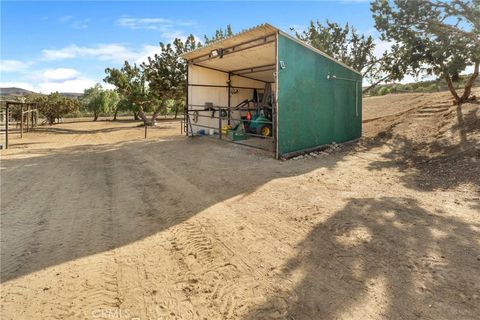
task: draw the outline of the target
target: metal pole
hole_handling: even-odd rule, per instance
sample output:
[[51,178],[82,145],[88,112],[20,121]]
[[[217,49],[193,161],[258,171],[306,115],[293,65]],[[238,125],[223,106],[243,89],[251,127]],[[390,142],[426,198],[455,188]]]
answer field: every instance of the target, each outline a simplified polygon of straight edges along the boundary
[[21,129],[21,133],[20,138],[23,138],[23,119],[24,115],[23,110],[23,104],[21,104],[21,123],[20,125]]
[[229,71],[228,76],[228,125],[230,125],[231,119],[231,109],[230,111],[231,105],[231,74]]
[[29,120],[30,112],[29,114],[30,107],[31,106],[27,105],[26,118],[26,132],[30,131],[29,130]]
[[5,145],[5,149],[8,149],[8,144],[9,128],[9,105],[7,102],[6,107],[6,128]]
[[[188,135],[188,121],[190,120],[188,116],[189,108],[189,69],[190,65],[188,61],[187,60],[186,71],[186,90],[185,94],[186,96],[186,100],[184,108],[184,119],[185,131],[187,137]],[[192,132],[192,137],[193,135],[193,130]]]
[[218,108],[219,118],[219,139],[222,139],[222,115],[221,113],[222,109],[220,108]]

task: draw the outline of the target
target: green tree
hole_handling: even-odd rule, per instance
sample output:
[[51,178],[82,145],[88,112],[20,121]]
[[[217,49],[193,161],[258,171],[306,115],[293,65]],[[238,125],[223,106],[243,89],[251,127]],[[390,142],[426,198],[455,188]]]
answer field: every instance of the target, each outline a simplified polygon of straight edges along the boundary
[[134,106],[133,105],[129,100],[124,97],[121,97],[119,94],[119,101],[116,105],[114,112],[113,119],[111,120],[116,121],[117,119],[118,112],[130,111],[134,113],[135,114]]
[[114,111],[116,106],[119,101],[119,95],[115,92],[111,90],[104,90],[101,85],[97,83],[95,86],[84,90],[84,94],[82,99],[82,103],[89,111],[93,112],[94,117],[94,121],[97,121],[99,114],[109,114]]
[[204,44],[207,45],[214,42],[233,36],[233,32],[230,24],[226,26],[225,30],[221,29],[221,28],[215,31],[215,35],[209,38],[206,34],[204,37]]
[[179,56],[183,53],[192,50],[196,48],[196,40],[191,34],[184,43],[179,39],[175,39],[172,44],[168,44],[160,43],[160,53],[148,58],[148,61],[141,65],[151,93],[152,101],[155,105],[153,111],[151,122],[154,125],[159,114],[166,112],[168,106],[167,102],[171,100],[176,101],[182,101],[186,90],[186,62]]
[[28,101],[37,103],[37,108],[40,114],[44,116],[48,124],[53,125],[57,119],[58,120],[66,115],[79,111],[79,101],[75,98],[64,97],[57,92],[46,95],[32,95],[27,98]]
[[123,66],[119,69],[115,68],[107,68],[105,71],[107,75],[104,79],[104,82],[109,83],[115,86],[117,92],[130,103],[134,111],[134,115],[138,114],[138,115],[147,125],[148,120],[145,114],[145,110],[151,104],[153,99],[146,83],[145,77],[142,69],[135,64],[132,65],[126,61],[125,61]]
[[[296,33],[296,37],[301,40],[362,73],[363,77],[369,80],[371,85],[364,90],[364,92],[369,91],[381,82],[398,80],[402,79],[407,70],[405,63],[403,63],[402,56],[395,50],[388,52],[384,52],[381,57],[376,57],[374,53],[375,45],[373,37],[360,34],[355,28],[348,24],[342,26],[336,23],[327,20],[324,25],[318,21],[311,21],[308,29],[300,33],[291,28]],[[396,49],[395,45],[392,49]]]
[[[471,93],[471,89],[479,73],[480,51],[480,0],[454,0],[450,1],[428,0],[397,0],[392,2],[384,0],[373,0],[371,7],[376,27],[381,34],[381,40],[393,41],[397,42],[397,49],[407,61],[412,71],[416,74],[423,72],[444,78],[457,105],[469,100]],[[459,74],[470,65],[474,65],[474,72],[465,84],[463,95],[458,94],[453,82],[459,79]]]

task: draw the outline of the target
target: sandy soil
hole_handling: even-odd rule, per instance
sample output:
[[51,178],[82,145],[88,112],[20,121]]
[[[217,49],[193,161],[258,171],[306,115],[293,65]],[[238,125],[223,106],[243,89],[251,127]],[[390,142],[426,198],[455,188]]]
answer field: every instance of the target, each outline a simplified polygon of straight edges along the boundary
[[468,104],[461,110],[447,105],[448,95],[432,95],[371,98],[365,100],[365,139],[329,155],[309,156],[300,160],[276,161],[257,151],[204,138],[188,138],[181,136],[178,122],[168,121],[149,131],[149,139],[143,139],[143,129],[130,121],[94,123],[82,121],[57,125],[26,134],[22,140],[13,135],[11,149],[2,152],[1,171],[1,319],[434,319],[474,319],[480,314],[480,233],[479,104]]

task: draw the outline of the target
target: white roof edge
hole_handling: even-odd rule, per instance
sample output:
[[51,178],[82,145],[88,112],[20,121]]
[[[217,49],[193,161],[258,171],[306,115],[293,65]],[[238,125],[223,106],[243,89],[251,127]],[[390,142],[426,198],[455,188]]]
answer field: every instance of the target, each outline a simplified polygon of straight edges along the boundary
[[318,49],[296,38],[281,30],[277,28],[278,32],[282,35],[312,51],[325,57],[335,62],[352,71],[363,77],[361,73],[360,72],[345,64],[345,63],[341,62],[330,56]]
[[328,59],[339,64],[363,77],[360,72],[345,64],[328,55],[320,50],[296,38],[274,26],[268,23],[263,23],[251,28],[243,30],[236,34],[230,37],[224,39],[218,40],[204,47],[195,49],[196,50],[191,51],[181,54],[181,57],[187,60],[190,60],[184,57],[190,55],[196,51],[202,51],[211,46],[215,46],[222,42],[252,31],[258,28],[265,27],[274,29],[278,33],[301,45],[310,50],[318,54],[319,54]]
[[[214,47],[225,41],[230,40],[233,38],[244,35],[245,34],[264,27],[274,29],[274,33],[278,33],[279,29],[275,27],[268,23],[263,23],[256,26],[246,29],[243,30],[229,37],[223,39],[217,40],[211,43],[210,43],[206,46],[194,49],[194,50],[181,54],[180,56],[185,59],[190,60],[184,57],[188,56],[198,51],[203,51],[207,48],[210,47]],[[190,58],[193,59],[195,58]]]

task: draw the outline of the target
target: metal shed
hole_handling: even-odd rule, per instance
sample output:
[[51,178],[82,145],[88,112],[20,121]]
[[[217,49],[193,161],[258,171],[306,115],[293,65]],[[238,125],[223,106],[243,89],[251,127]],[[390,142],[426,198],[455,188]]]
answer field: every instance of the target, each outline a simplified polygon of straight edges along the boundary
[[[326,144],[347,142],[359,138],[362,132],[362,78],[360,73],[284,32],[268,24],[263,24],[182,55],[188,61],[186,106],[184,114],[184,129],[187,135],[212,134],[222,140],[246,145],[271,151],[277,159],[316,149]],[[245,132],[245,140],[236,140],[232,132],[240,123]],[[256,112],[256,116],[251,116],[251,112]]]

